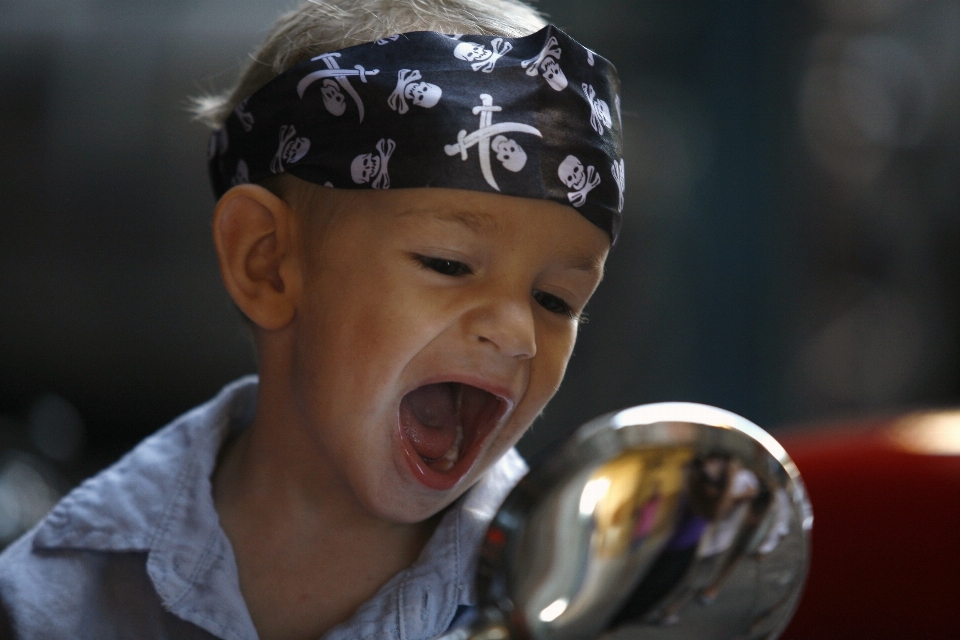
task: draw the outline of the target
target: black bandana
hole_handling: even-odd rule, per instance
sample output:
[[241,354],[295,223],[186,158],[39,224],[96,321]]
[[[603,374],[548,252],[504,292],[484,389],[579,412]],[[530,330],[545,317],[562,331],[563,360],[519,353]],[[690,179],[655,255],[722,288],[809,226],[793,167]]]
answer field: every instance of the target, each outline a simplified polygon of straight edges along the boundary
[[286,71],[244,100],[211,138],[209,168],[217,197],[234,185],[257,181],[285,171],[312,183],[339,188],[377,188],[446,187],[552,200],[572,206],[616,240],[621,224],[624,184],[619,84],[614,66],[551,25],[529,36],[520,38],[412,32],[322,55]]

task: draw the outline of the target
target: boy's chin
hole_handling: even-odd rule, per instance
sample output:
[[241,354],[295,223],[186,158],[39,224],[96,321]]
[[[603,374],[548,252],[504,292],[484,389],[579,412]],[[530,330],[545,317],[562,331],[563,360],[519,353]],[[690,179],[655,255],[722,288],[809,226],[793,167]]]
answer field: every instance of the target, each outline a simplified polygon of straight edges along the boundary
[[416,524],[428,520],[442,511],[468,490],[473,483],[465,483],[447,491],[440,491],[427,490],[408,475],[399,482],[386,480],[387,486],[370,499],[366,507],[375,517],[399,524]]

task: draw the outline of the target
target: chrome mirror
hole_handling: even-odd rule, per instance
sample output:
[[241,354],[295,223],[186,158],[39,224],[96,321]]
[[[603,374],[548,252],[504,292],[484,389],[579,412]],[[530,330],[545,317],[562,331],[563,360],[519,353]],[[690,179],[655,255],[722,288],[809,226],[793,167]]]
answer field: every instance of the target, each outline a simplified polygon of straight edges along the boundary
[[807,572],[812,514],[799,473],[782,447],[768,433],[738,415],[709,406],[686,403],[663,403],[635,407],[600,417],[582,426],[567,444],[524,478],[507,498],[487,532],[479,560],[477,581],[482,614],[472,625],[446,635],[446,640],[559,639],[773,639],[784,629],[797,604]]

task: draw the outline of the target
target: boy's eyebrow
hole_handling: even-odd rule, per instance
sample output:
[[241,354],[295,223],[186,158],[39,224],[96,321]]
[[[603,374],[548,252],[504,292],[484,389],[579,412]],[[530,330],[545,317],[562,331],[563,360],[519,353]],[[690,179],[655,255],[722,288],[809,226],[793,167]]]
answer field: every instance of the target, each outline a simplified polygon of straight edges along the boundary
[[497,231],[499,227],[498,221],[492,215],[466,210],[437,210],[413,208],[398,214],[400,218],[412,215],[428,215],[433,218],[441,221],[458,223],[466,227],[475,233]]
[[584,255],[575,257],[563,265],[567,268],[592,273],[597,273],[602,280],[604,273],[605,258],[602,256],[590,256]]

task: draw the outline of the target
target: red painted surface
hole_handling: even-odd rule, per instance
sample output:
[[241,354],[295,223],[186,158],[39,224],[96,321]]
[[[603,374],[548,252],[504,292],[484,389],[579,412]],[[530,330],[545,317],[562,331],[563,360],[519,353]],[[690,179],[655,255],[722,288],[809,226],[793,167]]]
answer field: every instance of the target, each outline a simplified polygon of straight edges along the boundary
[[960,639],[960,455],[924,455],[903,451],[888,435],[892,420],[783,436],[779,438],[799,468],[808,489],[814,513],[812,565],[805,592],[794,619],[782,637],[786,640],[833,639]]

